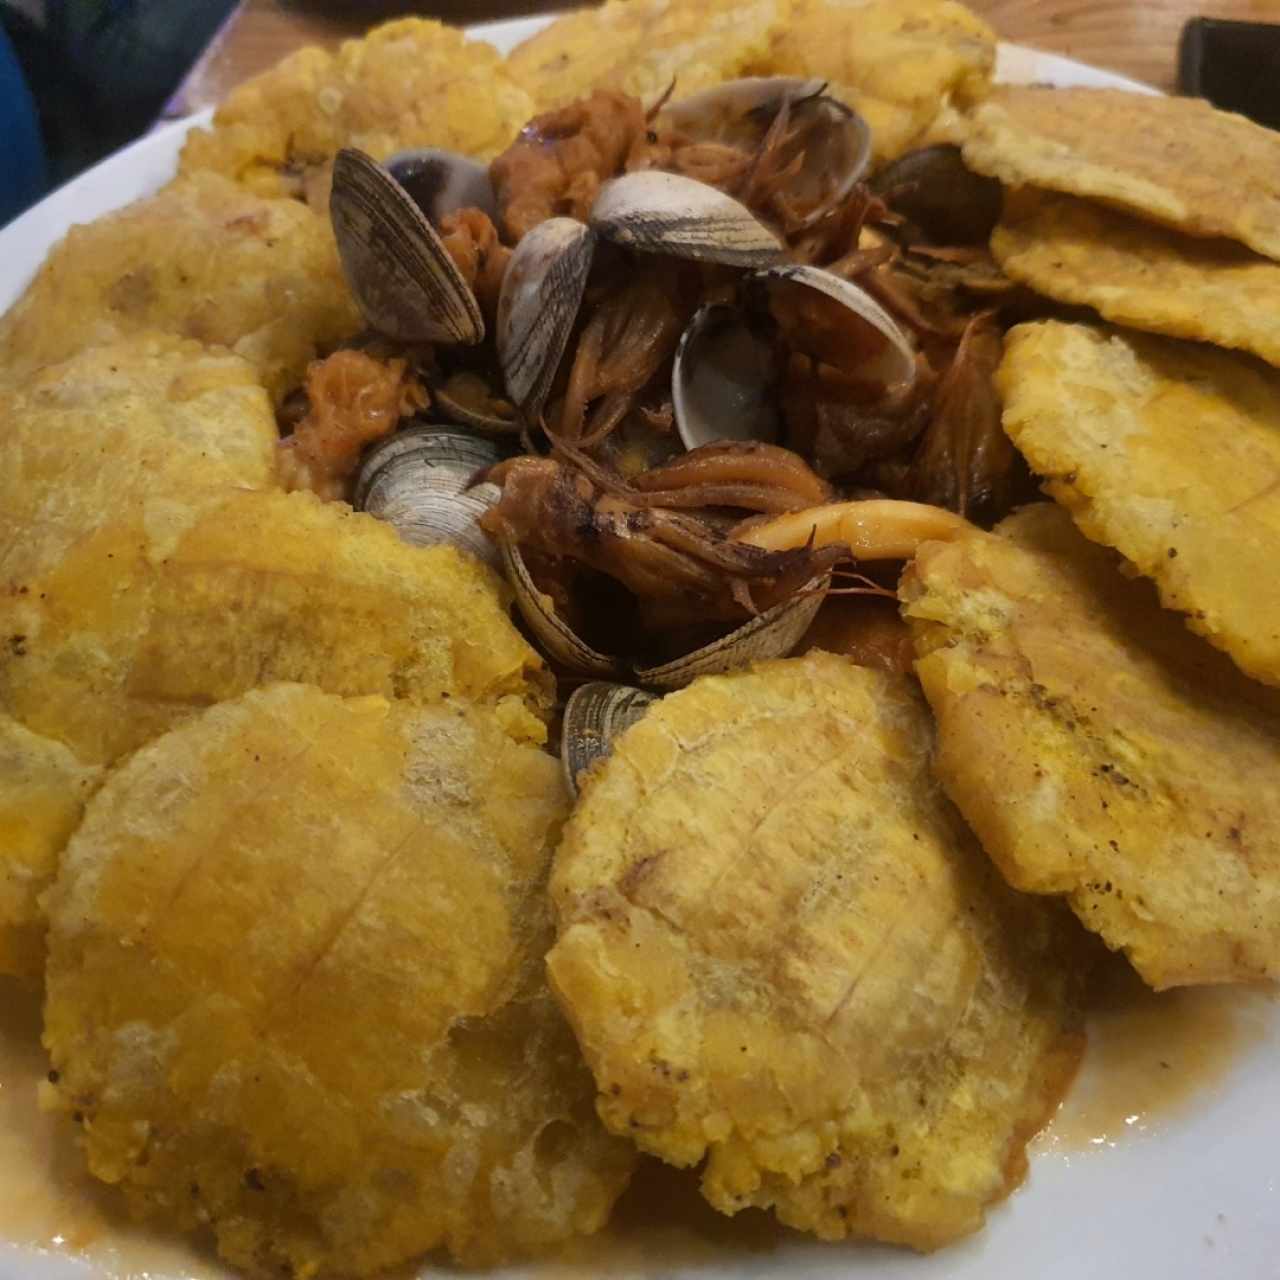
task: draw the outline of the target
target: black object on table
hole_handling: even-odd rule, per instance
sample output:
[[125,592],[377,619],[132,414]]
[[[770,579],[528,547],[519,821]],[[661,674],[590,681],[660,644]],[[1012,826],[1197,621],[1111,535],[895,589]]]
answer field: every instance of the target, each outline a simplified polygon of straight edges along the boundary
[[1264,125],[1280,130],[1280,25],[1220,19],[1194,18],[1184,26],[1179,45],[1178,84],[1182,93],[1206,98],[1217,107],[1243,114]]

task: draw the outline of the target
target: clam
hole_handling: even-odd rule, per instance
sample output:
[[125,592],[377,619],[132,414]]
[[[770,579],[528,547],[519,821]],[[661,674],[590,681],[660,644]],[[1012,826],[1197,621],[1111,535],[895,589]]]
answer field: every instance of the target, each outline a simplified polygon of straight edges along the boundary
[[789,194],[810,210],[799,222],[800,228],[810,227],[846,198],[868,169],[872,147],[871,129],[865,120],[841,101],[826,93],[827,83],[821,80],[786,77],[753,77],[727,82],[668,105],[659,117],[659,124],[689,142],[711,142],[734,146],[749,155],[757,154],[784,105],[788,112],[787,130],[800,141],[798,171],[788,185]]
[[797,646],[812,622],[830,587],[830,576],[829,572],[813,579],[792,596],[755,617],[720,639],[664,664],[635,670],[636,678],[646,686],[665,690],[683,687],[699,676],[722,673],[762,660],[787,656]]
[[538,224],[521,239],[508,264],[499,299],[496,341],[500,365],[509,395],[529,420],[534,422],[542,408],[572,332],[594,257],[595,235],[586,225],[567,217],[555,217]]
[[916,355],[911,341],[888,312],[867,291],[830,271],[803,264],[788,264],[754,272],[742,281],[740,307],[718,306],[699,310],[683,337],[673,365],[672,392],[678,435],[688,450],[724,439],[777,440],[781,413],[771,399],[775,376],[772,346],[752,324],[753,317],[767,315],[774,291],[799,288],[813,291],[837,303],[880,338],[858,371],[859,376],[887,387],[910,385],[916,376]]
[[556,613],[549,597],[538,589],[530,573],[517,543],[503,538],[499,548],[502,566],[513,591],[517,607],[526,624],[549,657],[572,670],[586,674],[605,676],[616,674],[620,668],[618,659],[595,650],[575,633]]
[[456,546],[497,568],[501,565],[498,551],[477,524],[477,520],[500,496],[501,490],[492,483],[472,484],[476,476],[499,461],[502,455],[492,442],[442,426],[420,425],[405,428],[385,438],[366,455],[357,474],[353,495],[353,506],[391,524],[404,541],[419,546],[448,544]]
[[567,787],[575,799],[579,792],[578,781],[582,773],[611,752],[613,741],[624,731],[643,717],[649,708],[658,698],[643,690],[622,684],[594,681],[582,685],[570,695],[564,707],[561,743],[561,760]]
[[345,278],[369,325],[380,333],[403,343],[442,342],[472,345],[483,339],[484,325],[478,303],[425,214],[389,171],[363,152],[346,147],[335,158],[330,214]]
[[644,170],[605,182],[590,214],[589,226],[567,217],[554,217],[537,225],[521,239],[507,267],[500,296],[497,326],[497,347],[507,391],[528,421],[537,421],[571,338],[600,238],[632,250],[709,263],[743,267],[773,265],[787,260],[783,242],[742,204],[713,187],[681,175]]
[[742,267],[761,267],[785,261],[788,253],[781,239],[740,202],[716,188],[683,175],[647,169],[615,178],[603,185],[590,213],[589,224],[602,238],[634,250],[690,260]]
[[422,148],[401,152],[386,161],[386,170],[408,193],[433,225],[437,227],[444,217],[463,208],[479,208],[493,221],[497,216],[497,203],[487,166],[460,154],[436,148]]
[[[830,586],[830,573],[824,573],[809,581],[794,594],[720,638],[660,665],[633,667],[635,676],[643,685],[664,690],[683,687],[698,676],[729,671],[761,660],[789,655],[807,631]],[[534,583],[517,543],[504,539],[501,544],[502,562],[520,614],[547,655],[570,671],[598,677],[617,675],[626,665],[616,656],[599,652],[584,641],[556,614],[549,597]]]
[[774,344],[757,332],[742,309],[725,304],[710,304],[695,313],[678,346],[673,368],[672,397],[676,426],[682,443],[689,449],[717,440],[749,440],[775,442],[780,436],[780,414],[772,391],[777,375]]

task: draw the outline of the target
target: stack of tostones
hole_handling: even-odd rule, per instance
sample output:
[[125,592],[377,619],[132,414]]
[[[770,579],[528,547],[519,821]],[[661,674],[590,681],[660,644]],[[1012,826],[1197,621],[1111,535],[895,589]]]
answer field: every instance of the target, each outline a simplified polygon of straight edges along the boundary
[[1280,365],[1275,311],[1280,294],[1280,138],[1274,132],[1197,100],[1088,89],[1000,88],[972,114],[963,156],[973,169],[999,178],[1013,190],[992,240],[993,255],[1012,278],[1059,302],[1093,307],[1106,319],[1140,329],[1245,350]]
[[1025,1145],[1063,1095],[1082,1047],[1075,1001],[1080,964],[1075,931],[1053,906],[1016,894],[1001,883],[931,775],[932,725],[911,682],[817,652],[727,676],[707,677],[664,699],[615,742],[612,755],[590,775],[559,850],[553,886],[560,927],[548,971],[594,1073],[605,1125],[675,1165],[705,1164],[701,1182],[706,1199],[727,1214],[751,1205],[773,1208],[782,1221],[831,1239],[854,1235],[934,1248],[980,1227],[985,1208],[1007,1194],[1026,1172]]
[[133,755],[92,799],[53,889],[45,1039],[58,1077],[52,1100],[81,1120],[91,1170],[121,1188],[134,1210],[188,1228],[212,1228],[224,1257],[260,1275],[366,1274],[442,1245],[468,1264],[496,1262],[602,1226],[635,1161],[630,1145],[608,1136],[593,1113],[591,1079],[547,990],[541,964],[552,922],[543,888],[554,841],[569,806],[555,762],[534,747],[512,742],[494,711],[458,706],[419,709],[379,698],[341,699],[304,685],[277,685],[213,708]]
[[[1068,507],[1084,534],[1121,552],[1130,565],[1156,582],[1162,601],[1257,680],[1280,684],[1280,600],[1263,589],[1280,549],[1280,377],[1268,364],[1280,366],[1280,135],[1198,100],[1091,89],[1000,88],[974,111],[963,152],[967,164],[1008,184],[1003,221],[992,235],[992,253],[1010,276],[1058,302],[1089,307],[1129,330],[1055,321],[1019,326],[1008,335],[1000,376],[1005,430],[1053,497]],[[1214,346],[1195,346],[1168,338],[1194,339]]]
[[1195,237],[1230,237],[1267,256],[1280,256],[1280,135],[1242,117],[1217,110],[1203,100],[1140,94],[1118,90],[1002,87],[976,110],[964,149],[965,161],[976,170],[998,178],[1011,187],[1032,186],[1094,198]]
[[1061,507],[1039,503],[1009,517],[991,534],[975,531],[949,544],[928,544],[919,554],[901,586],[905,610],[917,630],[918,673],[939,724],[936,772],[1010,883],[1027,892],[1064,895],[1085,924],[1126,955],[1152,987],[1280,977],[1280,795],[1266,782],[1280,756],[1280,693],[1244,677],[1228,659],[1174,622],[1149,585],[1120,574],[1116,555],[1083,539]]
[[1108,321],[1152,332],[1243,350],[1280,367],[1280,264],[1226,239],[1197,239],[1072,196],[1028,191],[1006,202],[1004,219],[992,235],[992,252],[1007,275],[1063,303],[1092,306]]

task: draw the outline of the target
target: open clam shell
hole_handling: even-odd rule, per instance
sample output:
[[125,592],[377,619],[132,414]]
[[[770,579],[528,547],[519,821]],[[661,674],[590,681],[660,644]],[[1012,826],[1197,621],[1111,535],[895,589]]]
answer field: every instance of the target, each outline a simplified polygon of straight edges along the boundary
[[872,151],[872,133],[866,121],[844,103],[826,93],[826,81],[791,77],[751,77],[730,81],[669,104],[661,114],[659,122],[691,141],[725,143],[753,154],[763,142],[785,102],[788,106],[791,126],[817,139],[804,146],[799,170],[788,187],[812,208],[800,226],[809,227],[845,199],[867,171]]
[[666,690],[683,687],[699,676],[727,672],[761,660],[787,656],[797,646],[812,622],[830,587],[830,576],[828,572],[813,579],[792,596],[718,640],[662,665],[636,669],[635,676],[644,686]]
[[913,383],[917,372],[915,348],[907,335],[883,306],[865,289],[825,269],[805,264],[789,264],[753,273],[748,282],[748,288],[768,287],[776,282],[790,282],[816,291],[838,302],[880,334],[886,340],[878,355],[858,371],[869,380],[892,386]]
[[414,200],[388,170],[361,151],[345,147],[335,159],[329,212],[345,277],[367,322],[377,331],[402,343],[440,342],[474,345],[484,337],[484,324],[478,304],[440,238]]
[[535,421],[543,406],[568,343],[583,296],[594,255],[596,236],[587,226],[571,218],[555,217],[538,224],[521,239],[506,268],[499,299],[496,341],[499,360],[508,394],[528,420]]
[[433,225],[438,225],[443,218],[463,208],[478,208],[493,220],[497,218],[497,203],[487,166],[461,154],[437,148],[421,148],[400,152],[386,161],[386,169],[408,193]]
[[499,569],[500,565],[498,550],[477,524],[478,518],[501,497],[501,489],[491,483],[471,484],[477,474],[499,461],[501,454],[492,442],[445,427],[415,426],[401,430],[381,441],[364,459],[357,476],[352,505],[392,525],[404,541],[417,546],[451,544]]
[[690,449],[719,440],[778,441],[782,418],[774,394],[776,375],[774,346],[754,331],[745,312],[728,304],[705,305],[696,313],[681,338],[674,361],[672,379],[672,399],[677,432],[685,448]]
[[619,673],[620,665],[615,657],[597,651],[580,638],[555,612],[548,597],[534,583],[519,547],[514,541],[503,539],[499,548],[502,567],[513,590],[517,607],[526,624],[548,656],[571,670],[598,676],[610,676]]
[[599,681],[593,681],[582,685],[570,695],[564,707],[561,743],[561,761],[567,787],[575,799],[579,791],[578,780],[582,773],[610,754],[614,740],[625,730],[642,718],[652,704],[659,700],[655,695],[631,686]]
[[649,169],[614,178],[603,185],[590,213],[590,225],[605,239],[630,249],[685,259],[743,267],[761,267],[783,262],[787,257],[785,246],[775,232],[757,219],[746,206],[716,188],[686,176]]
[[767,306],[767,291],[772,285],[787,283],[812,289],[839,303],[885,339],[877,353],[858,371],[869,381],[889,386],[910,385],[917,373],[915,350],[909,338],[887,311],[866,290],[824,269],[802,264],[786,264],[751,273],[744,282],[742,310],[724,305],[699,310],[683,335],[673,363],[672,392],[677,432],[688,450],[725,439],[777,440],[781,415],[771,398],[775,377],[772,347],[751,329],[750,312]]

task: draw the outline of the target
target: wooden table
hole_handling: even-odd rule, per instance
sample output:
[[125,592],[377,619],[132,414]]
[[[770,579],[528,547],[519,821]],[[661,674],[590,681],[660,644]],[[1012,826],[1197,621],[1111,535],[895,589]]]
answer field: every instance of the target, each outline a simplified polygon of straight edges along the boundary
[[[1004,39],[1068,55],[1171,90],[1175,86],[1177,38],[1185,21],[1194,15],[1280,22],[1280,0],[968,0],[969,7],[986,17]],[[221,100],[231,88],[306,43],[332,45],[369,25],[371,10],[382,16],[405,10],[432,14],[458,23],[555,10],[567,4],[532,0],[406,0],[401,4],[312,5],[296,0],[243,0],[194,68],[173,100],[169,114],[185,114]],[[336,16],[336,9],[364,11],[361,17]]]

